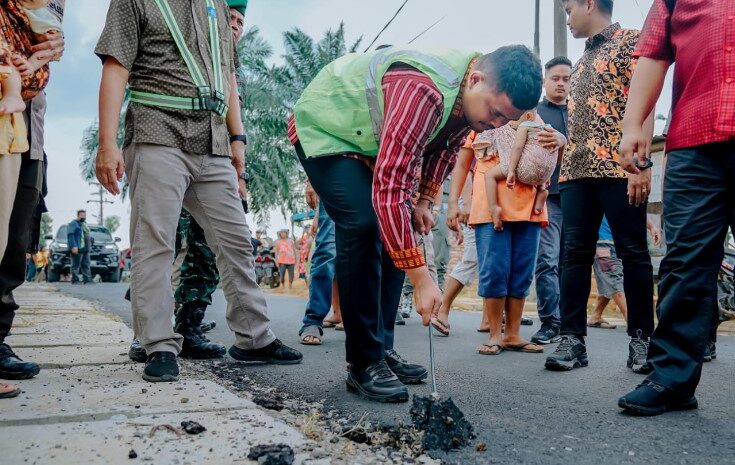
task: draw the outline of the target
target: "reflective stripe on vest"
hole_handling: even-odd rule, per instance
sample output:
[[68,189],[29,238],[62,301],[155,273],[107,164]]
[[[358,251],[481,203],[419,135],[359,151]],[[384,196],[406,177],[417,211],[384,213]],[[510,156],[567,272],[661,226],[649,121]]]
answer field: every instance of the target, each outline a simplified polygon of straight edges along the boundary
[[192,81],[197,90],[197,97],[172,96],[134,90],[130,92],[130,100],[140,104],[158,107],[197,111],[204,110],[212,111],[223,117],[227,112],[227,107],[224,94],[224,86],[221,65],[221,51],[219,45],[219,28],[216,11],[213,0],[206,0],[210,49],[214,79],[214,90],[211,89],[187,45],[167,0],[154,0],[186,66]]
[[408,55],[431,66],[434,70],[448,85],[453,87],[459,85],[461,77],[452,69],[440,60],[433,56],[418,51],[392,50],[388,48],[377,51],[375,56],[371,59],[366,84],[366,93],[375,139],[379,145],[381,137],[384,116],[380,106],[380,101],[378,95],[378,87],[379,83],[376,76],[378,66],[389,61],[396,55]]

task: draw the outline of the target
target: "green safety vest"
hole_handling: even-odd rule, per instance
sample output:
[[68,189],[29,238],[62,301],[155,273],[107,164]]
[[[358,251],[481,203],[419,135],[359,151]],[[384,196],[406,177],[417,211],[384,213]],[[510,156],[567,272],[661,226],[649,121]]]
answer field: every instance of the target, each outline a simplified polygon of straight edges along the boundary
[[443,96],[443,113],[441,122],[432,135],[430,142],[434,139],[447,122],[460,91],[463,79],[471,62],[479,53],[450,50],[427,52],[412,50],[398,50],[391,47],[376,52],[364,54],[348,54],[334,61],[322,69],[301,95],[294,108],[294,116],[297,135],[306,157],[317,157],[349,152],[375,157],[378,153],[383,122],[384,99],[382,89],[382,78],[392,65],[399,62],[412,66],[428,76],[435,84]]
[[211,111],[221,116],[226,115],[228,109],[225,98],[221,63],[221,53],[219,41],[219,28],[215,6],[213,0],[206,0],[210,46],[214,83],[212,88],[206,81],[202,72],[185,42],[183,35],[177,24],[170,6],[167,0],[153,0],[160,11],[180,54],[186,65],[197,92],[197,97],[173,96],[140,91],[131,88],[130,101],[145,105],[183,110],[206,111]]

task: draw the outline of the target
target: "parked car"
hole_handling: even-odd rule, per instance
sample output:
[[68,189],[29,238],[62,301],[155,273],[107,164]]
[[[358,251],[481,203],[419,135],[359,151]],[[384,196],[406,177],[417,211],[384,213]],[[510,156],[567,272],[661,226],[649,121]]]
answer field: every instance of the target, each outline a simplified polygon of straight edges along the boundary
[[[91,243],[90,260],[90,265],[92,276],[99,274],[103,282],[120,282],[119,251],[116,242],[121,242],[119,237],[113,238],[108,229],[102,226],[89,225]],[[47,275],[49,282],[56,282],[60,280],[60,275],[70,273],[71,254],[67,242],[67,225],[65,224],[58,229],[55,237],[46,236],[53,241],[49,245],[50,254]]]

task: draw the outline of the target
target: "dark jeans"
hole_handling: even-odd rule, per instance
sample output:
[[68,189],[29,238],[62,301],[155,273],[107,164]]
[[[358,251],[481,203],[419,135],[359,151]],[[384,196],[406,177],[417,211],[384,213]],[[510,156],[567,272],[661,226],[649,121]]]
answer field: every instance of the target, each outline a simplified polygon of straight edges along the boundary
[[7,247],[0,266],[0,343],[8,335],[13,322],[15,311],[18,307],[13,298],[12,292],[24,282],[26,267],[26,252],[29,248],[32,229],[32,218],[40,197],[40,191],[42,179],[42,162],[30,159],[24,155],[22,162],[18,187],[9,224],[9,230],[13,232],[9,235]]
[[628,308],[628,334],[632,337],[639,335],[644,338],[650,336],[654,327],[653,304],[653,275],[651,261],[647,246],[646,217],[646,204],[636,207],[629,204],[626,179],[588,179],[563,182],[560,186],[564,233],[564,258],[561,281],[560,299],[561,335],[574,335],[581,338],[586,335],[587,304],[591,288],[591,269],[594,259],[599,229],[603,215],[607,217],[612,232],[617,254],[623,263],[624,287]]
[[307,159],[298,144],[296,150],[300,160],[314,188],[335,224],[336,254],[336,273],[346,337],[346,361],[360,368],[383,359],[385,350],[392,349],[394,324],[405,273],[396,268],[381,242],[377,217],[372,204],[372,171],[361,161],[337,155]]
[[332,296],[332,287],[335,275],[336,248],[335,243],[335,225],[324,208],[324,204],[320,201],[319,208],[318,228],[315,239],[315,246],[311,261],[309,288],[309,298],[303,322],[303,327],[312,326],[322,327],[324,319],[330,311]]
[[735,143],[723,143],[670,152],[667,156],[664,190],[664,222],[667,252],[661,264],[658,307],[659,323],[651,339],[648,359],[654,369],[648,378],[675,390],[684,396],[693,394],[700,379],[705,348],[712,321],[713,298],[716,294],[716,281],[723,254],[723,246],[727,228],[735,219]]
[[71,274],[71,282],[74,283],[79,282],[79,274],[81,273],[84,284],[92,282],[92,279],[90,265],[90,252],[80,250],[77,255],[71,255],[71,266],[70,270]]
[[560,326],[559,300],[560,286],[560,267],[562,228],[563,222],[559,194],[550,194],[546,203],[549,223],[547,227],[541,229],[538,248],[538,253],[535,271],[537,302],[537,312],[542,323],[556,327]]

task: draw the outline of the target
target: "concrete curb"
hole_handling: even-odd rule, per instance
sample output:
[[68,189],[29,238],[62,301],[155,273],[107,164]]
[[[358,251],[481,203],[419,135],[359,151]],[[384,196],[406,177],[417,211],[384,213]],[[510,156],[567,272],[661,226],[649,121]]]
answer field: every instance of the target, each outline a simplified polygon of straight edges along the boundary
[[[184,372],[179,383],[147,383],[141,379],[141,365],[132,364],[127,357],[128,345],[133,336],[132,331],[116,318],[98,311],[88,302],[64,295],[47,285],[27,283],[14,293],[21,308],[17,315],[18,324],[7,341],[21,357],[38,362],[44,368],[35,379],[14,382],[24,390],[18,398],[0,401],[0,435],[3,453],[2,462],[10,464],[117,464],[148,463],[201,464],[254,463],[246,458],[250,447],[260,444],[285,443],[298,451],[309,442],[299,431],[210,380],[193,379]],[[208,429],[204,433],[189,436],[178,427],[183,420],[197,421]],[[295,464],[329,463],[329,460],[316,462],[308,459],[308,454],[297,453]],[[176,430],[154,428],[160,425],[172,425]]]

